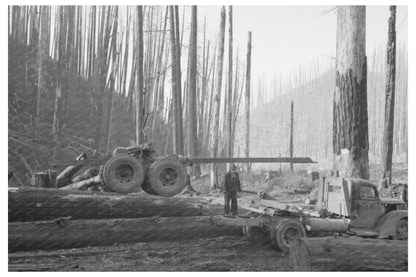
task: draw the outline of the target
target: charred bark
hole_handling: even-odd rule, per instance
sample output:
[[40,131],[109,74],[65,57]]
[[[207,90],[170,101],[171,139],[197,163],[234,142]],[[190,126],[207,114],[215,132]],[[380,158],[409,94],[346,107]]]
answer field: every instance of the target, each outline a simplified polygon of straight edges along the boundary
[[396,33],[395,29],[396,13],[396,7],[391,5],[390,10],[391,14],[389,20],[389,28],[387,50],[387,63],[385,93],[385,113],[384,122],[383,145],[383,150],[382,154],[383,158],[383,168],[382,185],[386,188],[392,185],[392,167],[393,145],[394,117],[395,90],[396,78]]
[[336,156],[340,155],[342,149],[346,149],[351,152],[352,158],[341,170],[346,177],[353,177],[369,179],[369,167],[368,152],[369,148],[368,137],[367,92],[367,69],[365,49],[365,6],[339,6],[337,9],[337,31],[336,84],[333,103],[333,151]]

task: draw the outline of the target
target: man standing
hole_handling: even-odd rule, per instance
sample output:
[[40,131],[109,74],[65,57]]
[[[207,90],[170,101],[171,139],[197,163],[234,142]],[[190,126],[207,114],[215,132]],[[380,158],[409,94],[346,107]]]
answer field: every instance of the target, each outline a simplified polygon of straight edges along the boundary
[[241,192],[241,186],[238,173],[237,172],[237,168],[235,164],[231,164],[229,172],[225,174],[224,187],[225,213],[227,216],[230,212],[230,201],[231,203],[231,214],[236,216],[238,212],[237,207],[237,192]]

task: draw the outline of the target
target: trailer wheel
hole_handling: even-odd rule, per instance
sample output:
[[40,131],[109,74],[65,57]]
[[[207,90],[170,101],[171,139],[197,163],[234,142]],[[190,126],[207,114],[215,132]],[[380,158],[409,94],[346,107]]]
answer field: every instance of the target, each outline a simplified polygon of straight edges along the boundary
[[113,157],[108,160],[104,166],[101,173],[101,180],[104,186],[109,188],[114,191],[120,193],[125,194],[139,191],[145,177],[144,169],[142,164],[139,160],[132,156],[127,154],[121,154]]
[[298,238],[307,236],[305,229],[301,223],[297,221],[288,219],[284,219],[274,226],[270,232],[271,236],[271,240],[274,247],[286,253],[289,251],[290,243]]
[[397,223],[396,227],[394,239],[399,240],[408,240],[408,220],[406,219],[402,219]]
[[175,160],[171,159],[164,159],[155,162],[151,164],[147,172],[146,177],[146,181],[150,186],[153,191],[158,195],[168,197],[173,196],[179,193],[186,187],[188,178],[185,168],[181,163]]

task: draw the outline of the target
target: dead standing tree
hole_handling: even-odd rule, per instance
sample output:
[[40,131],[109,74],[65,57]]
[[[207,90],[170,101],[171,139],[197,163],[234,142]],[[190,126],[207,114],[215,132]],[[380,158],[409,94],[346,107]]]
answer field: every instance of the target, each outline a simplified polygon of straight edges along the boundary
[[[221,96],[222,81],[223,69],[224,51],[225,29],[225,24],[226,18],[225,7],[222,7],[221,14],[220,30],[219,41],[219,48],[217,60],[218,67],[217,70],[217,89],[215,97],[215,107],[214,122],[214,126],[212,134],[213,135],[212,146],[212,154],[213,158],[216,158],[218,153],[219,135],[219,128]],[[217,173],[217,168],[215,164],[212,164],[211,169],[211,188],[214,189],[217,187],[218,178]]]
[[180,65],[179,56],[178,43],[175,20],[179,20],[175,16],[174,7],[170,5],[170,32],[171,50],[172,74],[172,82],[173,116],[173,140],[174,152],[177,154],[183,154],[182,122],[182,109],[180,84],[181,80],[180,73]]
[[396,66],[396,33],[395,29],[396,13],[396,6],[390,6],[390,13],[388,34],[386,75],[385,96],[385,112],[384,123],[383,146],[383,150],[382,154],[383,158],[383,168],[382,185],[386,188],[391,186],[392,178],[392,165],[393,143],[394,117],[395,88]]
[[228,158],[233,156],[233,152],[232,145],[233,147],[232,138],[232,130],[233,100],[232,98],[233,94],[233,77],[232,73],[233,69],[233,39],[232,10],[232,6],[229,6],[229,50],[228,52],[229,56],[228,83],[227,116],[227,153]]
[[[246,69],[246,80],[245,101],[245,156],[249,158],[249,147],[250,125],[250,92],[251,70],[251,31],[249,31],[248,34],[247,54]],[[247,163],[247,171],[250,171],[251,166]]]
[[365,45],[365,15],[366,11],[365,6],[338,6],[337,11],[336,77],[336,83],[333,102],[333,150],[338,159],[341,159],[341,153],[345,151],[349,155],[343,155],[341,166],[339,168],[341,176],[369,179],[368,140],[367,90],[367,71]]
[[[189,139],[188,148],[189,146],[188,152],[191,157],[197,157],[198,155],[197,121],[196,101],[197,89],[197,6],[192,6],[191,25],[191,31],[189,47],[189,67],[188,87],[189,85],[188,94],[188,110],[189,114],[188,135],[188,141]],[[193,166],[193,175],[199,175],[199,166]]]
[[136,145],[144,143],[144,135],[142,130],[144,119],[143,113],[144,107],[144,99],[143,95],[144,81],[143,55],[144,51],[143,46],[143,10],[142,6],[137,6],[137,25],[138,29],[137,46],[138,51],[137,53],[136,76],[137,87],[136,90]]

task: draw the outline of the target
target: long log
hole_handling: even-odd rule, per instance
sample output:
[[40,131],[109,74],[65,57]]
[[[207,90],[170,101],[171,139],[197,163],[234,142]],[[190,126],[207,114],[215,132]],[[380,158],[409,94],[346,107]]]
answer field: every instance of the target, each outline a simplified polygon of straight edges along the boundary
[[[63,187],[71,183],[71,181],[73,177],[82,167],[82,165],[71,165],[69,166],[61,172],[59,174],[57,177],[56,182],[56,187]],[[85,160],[87,157],[88,156],[84,153],[83,153],[77,157],[76,160]]]
[[299,271],[311,270],[314,271],[408,271],[408,241],[373,239],[367,239],[359,237],[317,237],[311,238],[307,237],[297,242],[294,242],[289,252],[289,258],[294,270]]
[[57,189],[46,189],[38,188],[21,187],[17,188],[9,188],[9,198],[8,209],[9,221],[28,221],[47,220],[62,217],[70,217],[73,219],[91,219],[114,218],[136,218],[156,216],[170,217],[189,216],[214,215],[223,213],[223,200],[213,201],[204,197],[163,197],[150,195],[143,192],[127,195],[121,195],[116,193],[104,192],[93,192],[76,190],[72,191]]
[[210,216],[195,216],[193,217],[181,217],[159,218],[159,217],[135,219],[83,220],[75,220],[59,219],[50,221],[24,222],[9,222],[9,235],[8,239],[9,247],[9,252],[21,251],[39,249],[55,249],[74,248],[103,245],[111,245],[115,243],[123,243],[144,242],[177,240],[224,236],[227,235],[242,235],[241,227],[214,225]]
[[60,188],[62,190],[77,190],[90,187],[101,183],[101,177],[99,176],[94,176],[94,177],[70,184],[64,187]]
[[76,176],[72,179],[72,183],[76,183],[84,180],[89,179],[98,175],[99,173],[98,169],[95,167],[91,167],[93,168],[90,168]]

